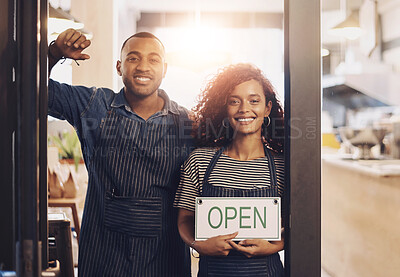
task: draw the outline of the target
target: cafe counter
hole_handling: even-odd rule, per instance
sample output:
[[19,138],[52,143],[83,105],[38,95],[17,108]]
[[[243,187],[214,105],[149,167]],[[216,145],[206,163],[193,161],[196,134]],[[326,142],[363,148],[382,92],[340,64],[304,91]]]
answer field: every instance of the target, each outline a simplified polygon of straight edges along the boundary
[[333,276],[399,276],[400,266],[400,160],[350,160],[336,154],[330,154],[322,156],[322,264],[325,270]]

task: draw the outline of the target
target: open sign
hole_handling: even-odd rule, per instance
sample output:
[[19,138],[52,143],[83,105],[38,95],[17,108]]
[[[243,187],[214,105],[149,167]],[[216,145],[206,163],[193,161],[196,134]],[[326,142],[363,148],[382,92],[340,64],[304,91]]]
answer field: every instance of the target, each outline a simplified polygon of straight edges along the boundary
[[195,220],[195,240],[205,240],[211,237],[233,233],[239,231],[235,240],[254,239],[281,240],[281,201],[280,197],[236,197],[232,198],[214,197],[196,197]]

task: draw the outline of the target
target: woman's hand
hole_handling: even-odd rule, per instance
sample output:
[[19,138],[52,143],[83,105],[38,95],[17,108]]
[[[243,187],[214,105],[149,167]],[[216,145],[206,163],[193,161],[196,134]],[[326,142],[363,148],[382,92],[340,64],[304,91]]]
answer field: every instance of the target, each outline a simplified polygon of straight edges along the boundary
[[224,235],[213,237],[205,241],[195,241],[193,245],[194,237],[194,219],[195,215],[193,211],[190,211],[185,209],[179,208],[178,213],[178,229],[181,237],[185,243],[189,246],[193,248],[202,255],[217,256],[226,256],[232,248],[228,241],[236,237],[238,232],[232,234]]
[[196,251],[201,255],[212,256],[227,256],[232,249],[233,249],[230,242],[232,242],[231,240],[237,236],[238,232],[237,232],[230,234],[226,235],[222,235],[210,238],[204,241],[196,241],[194,245],[193,246]]
[[202,255],[213,256],[227,256],[232,248],[232,247],[229,241],[237,236],[238,232],[232,234],[216,236],[204,241],[195,241],[193,244],[194,238],[194,220],[195,216],[194,212],[185,209],[179,208],[178,213],[178,229],[181,237],[184,242],[189,246],[195,249],[198,253]]
[[241,241],[238,245],[232,241],[228,241],[228,242],[232,248],[242,253],[249,258],[256,256],[265,256],[273,254],[283,250],[284,246],[284,240],[278,241],[269,241],[261,239],[249,239]]

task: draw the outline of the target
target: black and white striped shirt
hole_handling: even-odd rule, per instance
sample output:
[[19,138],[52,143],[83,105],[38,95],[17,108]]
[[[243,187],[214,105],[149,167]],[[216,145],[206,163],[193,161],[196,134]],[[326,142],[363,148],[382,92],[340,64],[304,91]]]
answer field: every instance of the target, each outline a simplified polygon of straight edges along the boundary
[[[228,188],[250,189],[252,188],[270,186],[270,176],[268,168],[268,159],[264,157],[252,160],[247,160],[243,161],[234,159],[224,154],[222,154],[211,173],[208,182],[214,186],[220,186]],[[191,211],[195,211],[195,197],[201,196],[202,188],[202,184],[207,167],[218,148],[200,148],[193,151],[181,168],[181,176],[180,183],[175,196],[174,207],[183,208]],[[279,195],[282,197],[284,188],[284,160],[282,155],[273,155],[276,168]]]

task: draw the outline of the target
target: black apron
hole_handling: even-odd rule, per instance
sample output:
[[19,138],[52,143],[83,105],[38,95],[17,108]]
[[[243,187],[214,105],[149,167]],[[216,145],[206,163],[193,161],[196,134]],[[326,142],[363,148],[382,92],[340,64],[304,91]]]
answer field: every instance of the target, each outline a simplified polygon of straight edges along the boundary
[[[235,277],[237,276],[266,277],[284,276],[284,270],[278,253],[267,256],[248,258],[241,253],[235,250],[231,250],[227,257],[217,256],[200,256],[198,277]],[[211,185],[208,181],[210,175],[217,161],[225,149],[223,148],[216,152],[207,169],[204,177],[201,197],[279,197],[274,161],[272,156],[267,148],[265,148],[265,154],[268,159],[269,170],[271,178],[270,182],[271,186],[265,188],[243,189],[234,189]]]
[[81,245],[80,262],[84,263],[83,272],[79,272],[81,276],[174,276],[190,276],[190,260],[188,248],[182,241],[177,230],[177,211],[173,207],[174,194],[179,180],[179,166],[187,155],[183,149],[183,140],[179,140],[179,116],[170,114],[162,118],[162,124],[154,124],[130,119],[117,113],[113,107],[101,124],[101,133],[91,165],[96,173],[89,177],[96,179],[92,184],[99,184],[88,188],[85,210],[92,218],[84,217]]

